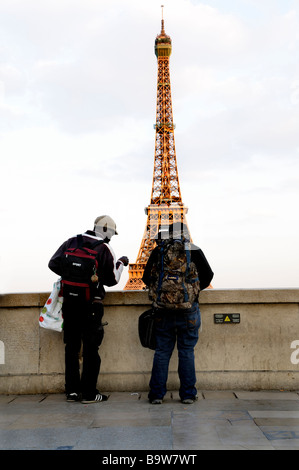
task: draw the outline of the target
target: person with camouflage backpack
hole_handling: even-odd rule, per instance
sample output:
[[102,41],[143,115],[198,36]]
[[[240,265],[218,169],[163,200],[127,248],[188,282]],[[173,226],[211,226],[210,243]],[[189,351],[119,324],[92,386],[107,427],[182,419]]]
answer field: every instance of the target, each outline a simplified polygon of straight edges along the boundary
[[156,344],[148,397],[151,404],[161,404],[166,393],[169,363],[176,341],[178,350],[178,371],[180,382],[179,394],[182,402],[186,404],[192,404],[197,397],[194,350],[198,340],[198,333],[201,321],[198,299],[200,291],[208,287],[213,277],[213,272],[202,250],[188,240],[185,236],[188,232],[187,226],[180,224],[169,225],[166,237],[161,230],[156,245],[149,258],[143,276],[143,281],[149,289],[148,293],[155,313],[155,334]]

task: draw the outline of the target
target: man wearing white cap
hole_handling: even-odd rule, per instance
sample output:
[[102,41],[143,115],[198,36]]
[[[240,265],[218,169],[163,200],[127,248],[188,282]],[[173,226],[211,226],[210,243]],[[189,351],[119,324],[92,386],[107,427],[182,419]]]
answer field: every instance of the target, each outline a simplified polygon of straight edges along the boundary
[[[83,234],[71,238],[63,243],[49,261],[49,268],[62,278],[63,294],[64,299],[63,307],[65,354],[65,385],[67,401],[79,401],[82,395],[82,403],[94,403],[107,400],[107,396],[100,393],[96,387],[101,364],[101,360],[98,349],[103,339],[104,333],[102,319],[104,311],[102,301],[105,295],[104,286],[113,286],[119,282],[124,266],[128,265],[129,261],[127,257],[123,256],[117,259],[109,243],[113,235],[117,235],[116,224],[110,216],[105,215],[95,218],[93,230],[88,230]],[[93,269],[92,275],[88,274],[88,279],[81,279],[84,267],[84,276],[88,271],[89,267],[85,267],[85,263],[92,263]],[[83,370],[80,378],[79,359],[79,354],[83,342]]]

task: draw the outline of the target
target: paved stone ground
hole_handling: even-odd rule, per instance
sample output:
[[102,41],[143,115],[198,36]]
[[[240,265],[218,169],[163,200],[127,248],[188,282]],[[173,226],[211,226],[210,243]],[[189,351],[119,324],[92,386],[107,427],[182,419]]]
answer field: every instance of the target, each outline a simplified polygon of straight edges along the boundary
[[170,451],[174,452],[185,451],[218,450],[299,450],[299,392],[273,391],[201,391],[197,402],[191,405],[184,405],[179,401],[178,392],[168,392],[162,405],[150,405],[147,399],[147,393],[112,392],[107,402],[85,405],[81,403],[67,403],[64,395],[34,395],[8,396],[0,395],[0,450],[107,450],[114,451],[125,450]]

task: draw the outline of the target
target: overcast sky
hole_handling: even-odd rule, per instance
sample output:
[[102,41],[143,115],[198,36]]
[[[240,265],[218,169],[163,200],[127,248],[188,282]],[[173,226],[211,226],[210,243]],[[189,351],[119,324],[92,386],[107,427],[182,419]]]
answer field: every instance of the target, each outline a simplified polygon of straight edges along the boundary
[[[164,3],[165,31],[173,39],[170,66],[177,161],[183,202],[189,209],[187,218],[193,241],[202,248],[215,273],[213,284],[215,288],[282,288],[299,286],[299,222],[298,218],[299,182],[299,0],[0,0],[0,144],[1,166],[1,293],[50,291],[57,276],[48,269],[48,261],[57,248],[68,238],[93,227],[93,221],[99,215],[108,214],[116,221],[119,235],[113,238],[111,244],[117,256],[126,255],[135,263],[146,223],[144,208],[150,203],[154,158],[157,61],[154,52],[154,41],[161,28],[161,3]],[[118,288],[122,289],[129,276],[127,267]]]

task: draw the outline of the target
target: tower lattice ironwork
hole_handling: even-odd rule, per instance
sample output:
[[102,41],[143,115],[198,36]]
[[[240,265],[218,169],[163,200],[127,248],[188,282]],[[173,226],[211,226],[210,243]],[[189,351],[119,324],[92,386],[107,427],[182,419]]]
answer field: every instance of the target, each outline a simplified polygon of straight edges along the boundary
[[169,61],[172,49],[172,44],[171,39],[165,32],[163,14],[162,12],[161,33],[156,37],[155,44],[155,53],[157,57],[158,68],[157,79],[157,97],[155,135],[155,155],[152,188],[151,199],[150,203],[145,209],[147,216],[146,226],[137,257],[136,262],[129,265],[129,278],[123,290],[142,290],[145,286],[142,280],[144,269],[149,256],[155,245],[155,241],[160,228],[174,222],[179,222],[184,223],[187,228],[189,240],[190,238],[189,230],[186,220],[187,207],[184,206],[182,201],[177,167],[174,132],[171,92]]

